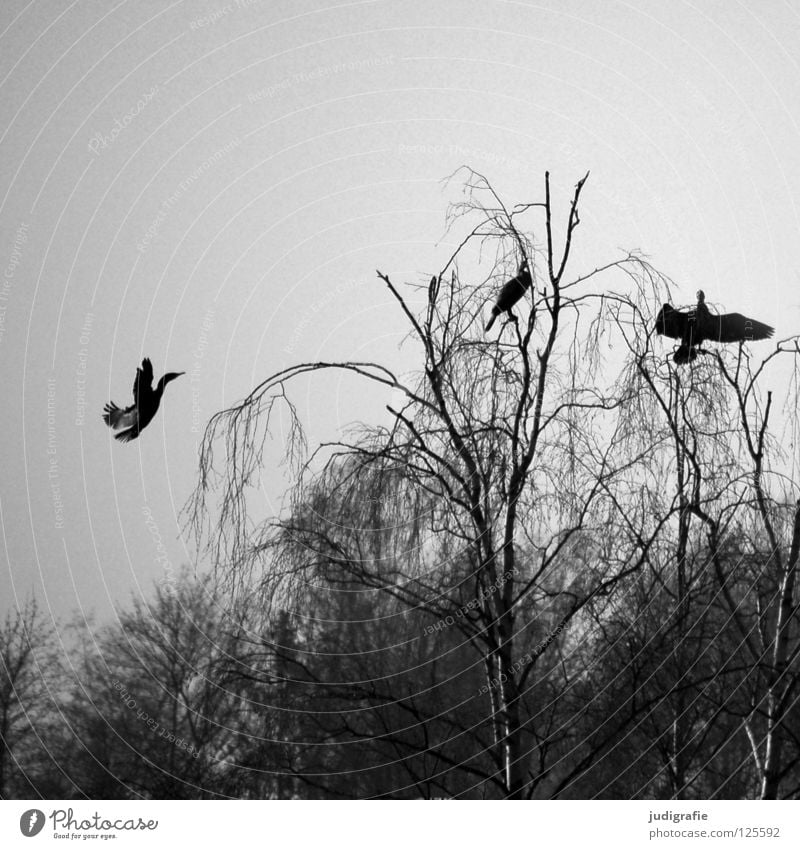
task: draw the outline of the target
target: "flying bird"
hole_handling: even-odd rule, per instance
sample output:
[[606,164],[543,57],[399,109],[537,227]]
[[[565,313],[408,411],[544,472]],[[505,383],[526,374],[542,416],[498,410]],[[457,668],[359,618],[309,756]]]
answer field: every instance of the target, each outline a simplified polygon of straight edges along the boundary
[[680,340],[680,345],[673,355],[674,362],[679,365],[694,361],[703,342],[710,341],[721,343],[756,341],[771,338],[775,329],[763,323],[749,318],[739,313],[711,314],[706,305],[704,292],[700,289],[697,293],[698,302],[696,308],[687,312],[682,312],[667,304],[663,305],[656,319],[656,333]]
[[501,289],[492,308],[492,315],[485,328],[486,333],[490,330],[498,316],[503,312],[508,311],[520,300],[531,285],[532,278],[525,259],[519,267],[517,275],[506,282]]
[[154,376],[152,364],[149,358],[145,358],[137,369],[133,389],[134,403],[123,410],[111,401],[104,406],[103,419],[108,426],[122,432],[115,434],[115,438],[121,442],[128,442],[138,437],[140,433],[150,422],[158,410],[163,392],[166,384],[185,373],[168,373],[161,377],[155,389],[152,385]]

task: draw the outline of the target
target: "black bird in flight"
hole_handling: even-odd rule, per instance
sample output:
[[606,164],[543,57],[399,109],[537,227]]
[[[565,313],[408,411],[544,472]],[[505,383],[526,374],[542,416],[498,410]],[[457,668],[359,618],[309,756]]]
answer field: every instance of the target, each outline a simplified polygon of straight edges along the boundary
[[663,305],[656,319],[656,333],[680,340],[680,345],[673,355],[674,362],[680,365],[694,360],[703,342],[710,341],[721,343],[755,341],[771,338],[775,329],[763,323],[749,318],[739,313],[731,313],[712,315],[706,306],[704,293],[701,289],[697,294],[698,301],[696,309],[684,313],[667,304]]
[[121,432],[115,435],[116,439],[122,442],[128,442],[138,437],[142,429],[148,425],[158,410],[163,392],[166,384],[185,373],[168,373],[161,377],[155,389],[152,386],[154,374],[152,364],[149,358],[145,358],[137,370],[133,388],[134,403],[123,410],[111,401],[105,405],[103,419],[108,426]]
[[485,328],[486,333],[490,330],[496,319],[502,312],[509,311],[523,296],[531,286],[532,280],[526,259],[520,265],[517,275],[506,282],[501,289],[492,308],[492,315]]

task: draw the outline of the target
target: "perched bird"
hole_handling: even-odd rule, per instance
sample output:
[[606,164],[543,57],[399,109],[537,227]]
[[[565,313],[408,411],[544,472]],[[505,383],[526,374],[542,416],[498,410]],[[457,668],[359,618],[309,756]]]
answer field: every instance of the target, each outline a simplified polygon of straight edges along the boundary
[[185,373],[167,373],[159,380],[155,390],[152,386],[154,374],[152,364],[149,358],[145,358],[137,370],[133,388],[134,403],[123,410],[112,402],[105,405],[103,419],[108,426],[121,432],[115,435],[116,440],[127,442],[138,437],[142,429],[148,425],[157,412],[166,383]]
[[522,261],[516,276],[508,280],[501,289],[492,308],[492,315],[485,328],[486,333],[490,330],[498,316],[503,312],[508,311],[520,300],[531,285],[532,279],[526,260]]
[[712,315],[705,303],[705,296],[702,290],[697,292],[698,303],[696,308],[688,312],[682,312],[667,304],[663,305],[656,319],[656,333],[680,340],[680,345],[673,355],[673,360],[679,365],[694,360],[703,342],[710,341],[721,343],[756,341],[770,338],[775,331],[772,327],[738,313],[731,313]]

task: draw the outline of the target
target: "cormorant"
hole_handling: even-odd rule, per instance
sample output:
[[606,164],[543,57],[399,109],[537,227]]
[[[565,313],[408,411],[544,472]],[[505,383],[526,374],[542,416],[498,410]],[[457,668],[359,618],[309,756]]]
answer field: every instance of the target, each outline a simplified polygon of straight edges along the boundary
[[775,331],[772,327],[738,313],[731,313],[712,315],[706,306],[704,293],[701,289],[697,294],[698,301],[696,309],[684,313],[667,304],[663,305],[656,319],[656,333],[680,340],[681,344],[673,355],[674,362],[679,365],[694,360],[703,342],[708,341],[723,343],[754,341],[770,338]]
[[520,300],[531,285],[532,279],[526,260],[522,261],[516,276],[508,280],[501,289],[492,308],[492,315],[485,328],[486,333],[490,330],[498,316],[503,312],[508,311]]
[[137,370],[133,388],[134,403],[123,410],[111,401],[105,405],[103,419],[107,425],[115,430],[124,429],[114,437],[121,442],[127,442],[138,437],[142,429],[148,425],[157,412],[166,383],[185,373],[168,373],[161,377],[155,389],[152,386],[154,374],[152,364],[149,358],[145,358]]

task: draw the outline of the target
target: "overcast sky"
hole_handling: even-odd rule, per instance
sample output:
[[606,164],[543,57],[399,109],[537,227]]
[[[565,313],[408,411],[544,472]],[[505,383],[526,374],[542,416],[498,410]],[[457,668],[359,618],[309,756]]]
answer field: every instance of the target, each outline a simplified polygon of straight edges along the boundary
[[[79,609],[103,619],[193,555],[181,535],[179,513],[195,484],[199,433],[211,413],[239,398],[267,374],[298,360],[378,357],[402,370],[414,364],[398,346],[406,329],[374,273],[377,267],[399,281],[421,282],[443,265],[452,250],[445,228],[445,209],[457,192],[441,180],[465,162],[488,176],[509,203],[541,200],[544,169],[551,171],[555,197],[564,202],[587,170],[575,273],[618,257],[620,249],[639,248],[680,286],[675,300],[688,304],[701,286],[715,307],[739,310],[775,326],[779,337],[796,332],[800,323],[800,111],[800,15],[788,1],[637,2],[544,0],[540,2],[372,0],[337,4],[315,0],[198,2],[4,2],[0,6],[0,355],[2,382],[0,602],[7,608],[34,591],[55,617]],[[106,401],[129,405],[135,368],[145,354],[156,370],[188,372],[168,387],[161,412],[139,441],[117,444],[99,417]],[[295,400],[313,436],[328,436],[354,418],[376,420],[389,398],[354,393],[354,383],[327,379],[298,384]],[[264,471],[263,514],[276,510],[284,482],[277,461],[282,434],[278,431]]]

